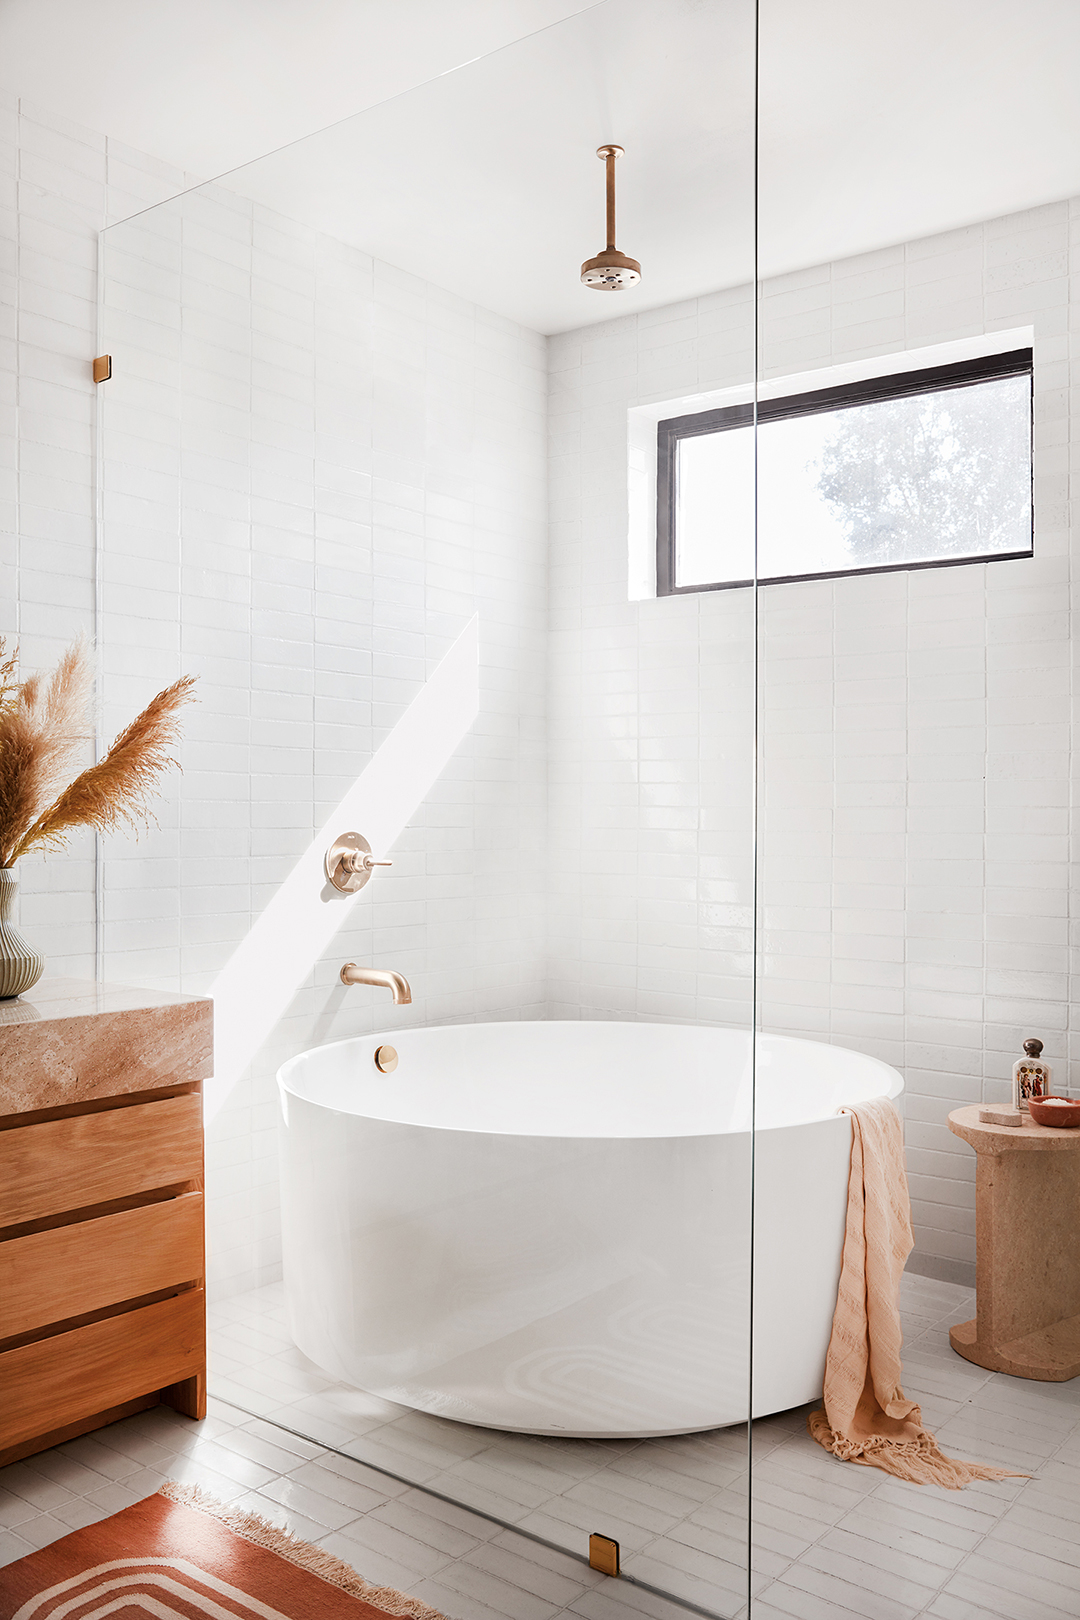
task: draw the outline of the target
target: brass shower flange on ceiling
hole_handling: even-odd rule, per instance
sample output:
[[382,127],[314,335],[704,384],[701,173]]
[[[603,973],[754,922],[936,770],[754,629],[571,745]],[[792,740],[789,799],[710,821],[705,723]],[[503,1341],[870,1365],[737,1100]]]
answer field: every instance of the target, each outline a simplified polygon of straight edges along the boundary
[[613,144],[606,144],[597,148],[597,156],[606,164],[606,206],[607,244],[603,252],[588,260],[581,267],[581,282],[594,290],[607,291],[625,290],[641,281],[640,263],[619,251],[615,245],[615,163],[617,158],[623,155],[623,147]]

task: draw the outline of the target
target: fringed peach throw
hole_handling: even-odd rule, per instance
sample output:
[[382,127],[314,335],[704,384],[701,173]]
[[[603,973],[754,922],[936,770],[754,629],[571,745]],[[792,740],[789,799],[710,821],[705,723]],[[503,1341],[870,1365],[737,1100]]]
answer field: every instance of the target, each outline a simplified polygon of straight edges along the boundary
[[852,1137],[846,1229],[840,1280],[825,1373],[824,1406],[807,1417],[810,1436],[841,1460],[877,1467],[905,1481],[959,1489],[974,1480],[1019,1477],[1006,1470],[947,1458],[922,1423],[919,1405],[905,1398],[901,1385],[901,1329],[898,1306],[899,1281],[913,1244],[901,1122],[891,1101],[880,1098],[843,1110],[851,1115]]

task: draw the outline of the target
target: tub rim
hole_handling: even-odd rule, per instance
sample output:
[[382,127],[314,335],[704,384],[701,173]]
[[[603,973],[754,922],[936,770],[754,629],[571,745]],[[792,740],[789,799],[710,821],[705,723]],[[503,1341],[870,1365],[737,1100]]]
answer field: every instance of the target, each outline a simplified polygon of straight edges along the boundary
[[[606,1019],[565,1020],[505,1019],[409,1026],[404,1030],[372,1032],[314,1046],[294,1055],[279,1066],[274,1077],[281,1106],[285,1096],[342,1119],[353,1119],[415,1131],[428,1131],[464,1137],[493,1138],[523,1142],[700,1142],[745,1137],[751,1140],[760,1132],[809,1129],[845,1118],[846,1104],[840,1104],[835,1112],[810,1119],[763,1125],[753,1123],[736,1130],[662,1133],[606,1134],[495,1130],[384,1118],[357,1110],[337,1108],[294,1089],[290,1084],[290,1071],[315,1054],[359,1043],[388,1044],[403,1034],[478,1027],[505,1029],[539,1024],[571,1026],[613,1024],[628,1028],[643,1024],[656,1028],[684,1028],[732,1032],[750,1037],[752,1032],[733,1025],[712,1025],[686,1020],[658,1023],[653,1020]],[[890,1076],[887,1090],[873,1094],[894,1101],[906,1091],[905,1079],[896,1068],[880,1059],[833,1042],[817,1041],[802,1037],[758,1032],[758,1039],[795,1046],[808,1046],[842,1051],[881,1068]]]

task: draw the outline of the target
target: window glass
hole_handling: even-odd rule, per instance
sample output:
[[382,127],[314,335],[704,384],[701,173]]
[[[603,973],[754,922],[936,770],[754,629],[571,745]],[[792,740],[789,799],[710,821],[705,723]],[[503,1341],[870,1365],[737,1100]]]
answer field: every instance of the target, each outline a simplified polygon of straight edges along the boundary
[[[1032,546],[1030,370],[956,386],[915,391],[904,377],[878,380],[878,390],[893,382],[906,390],[893,397],[845,400],[823,409],[821,394],[801,410],[797,396],[759,406],[758,463],[758,578],[771,580],[1029,554]],[[682,418],[661,424],[660,455],[669,457],[668,535],[661,518],[660,544],[670,549],[666,575],[661,558],[660,591],[748,583],[754,575],[753,432],[750,407],[735,407],[704,419]]]

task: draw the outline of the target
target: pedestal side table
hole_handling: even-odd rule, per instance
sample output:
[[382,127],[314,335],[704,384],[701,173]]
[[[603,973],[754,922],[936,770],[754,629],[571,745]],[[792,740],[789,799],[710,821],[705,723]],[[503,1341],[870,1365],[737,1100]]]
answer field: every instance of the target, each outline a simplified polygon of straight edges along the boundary
[[1035,1380],[1065,1381],[1080,1375],[1080,1129],[1040,1127],[1027,1117],[1019,1129],[980,1123],[978,1104],[954,1110],[948,1117],[949,1128],[976,1151],[976,1317],[950,1329],[950,1343],[961,1356],[985,1368]]

